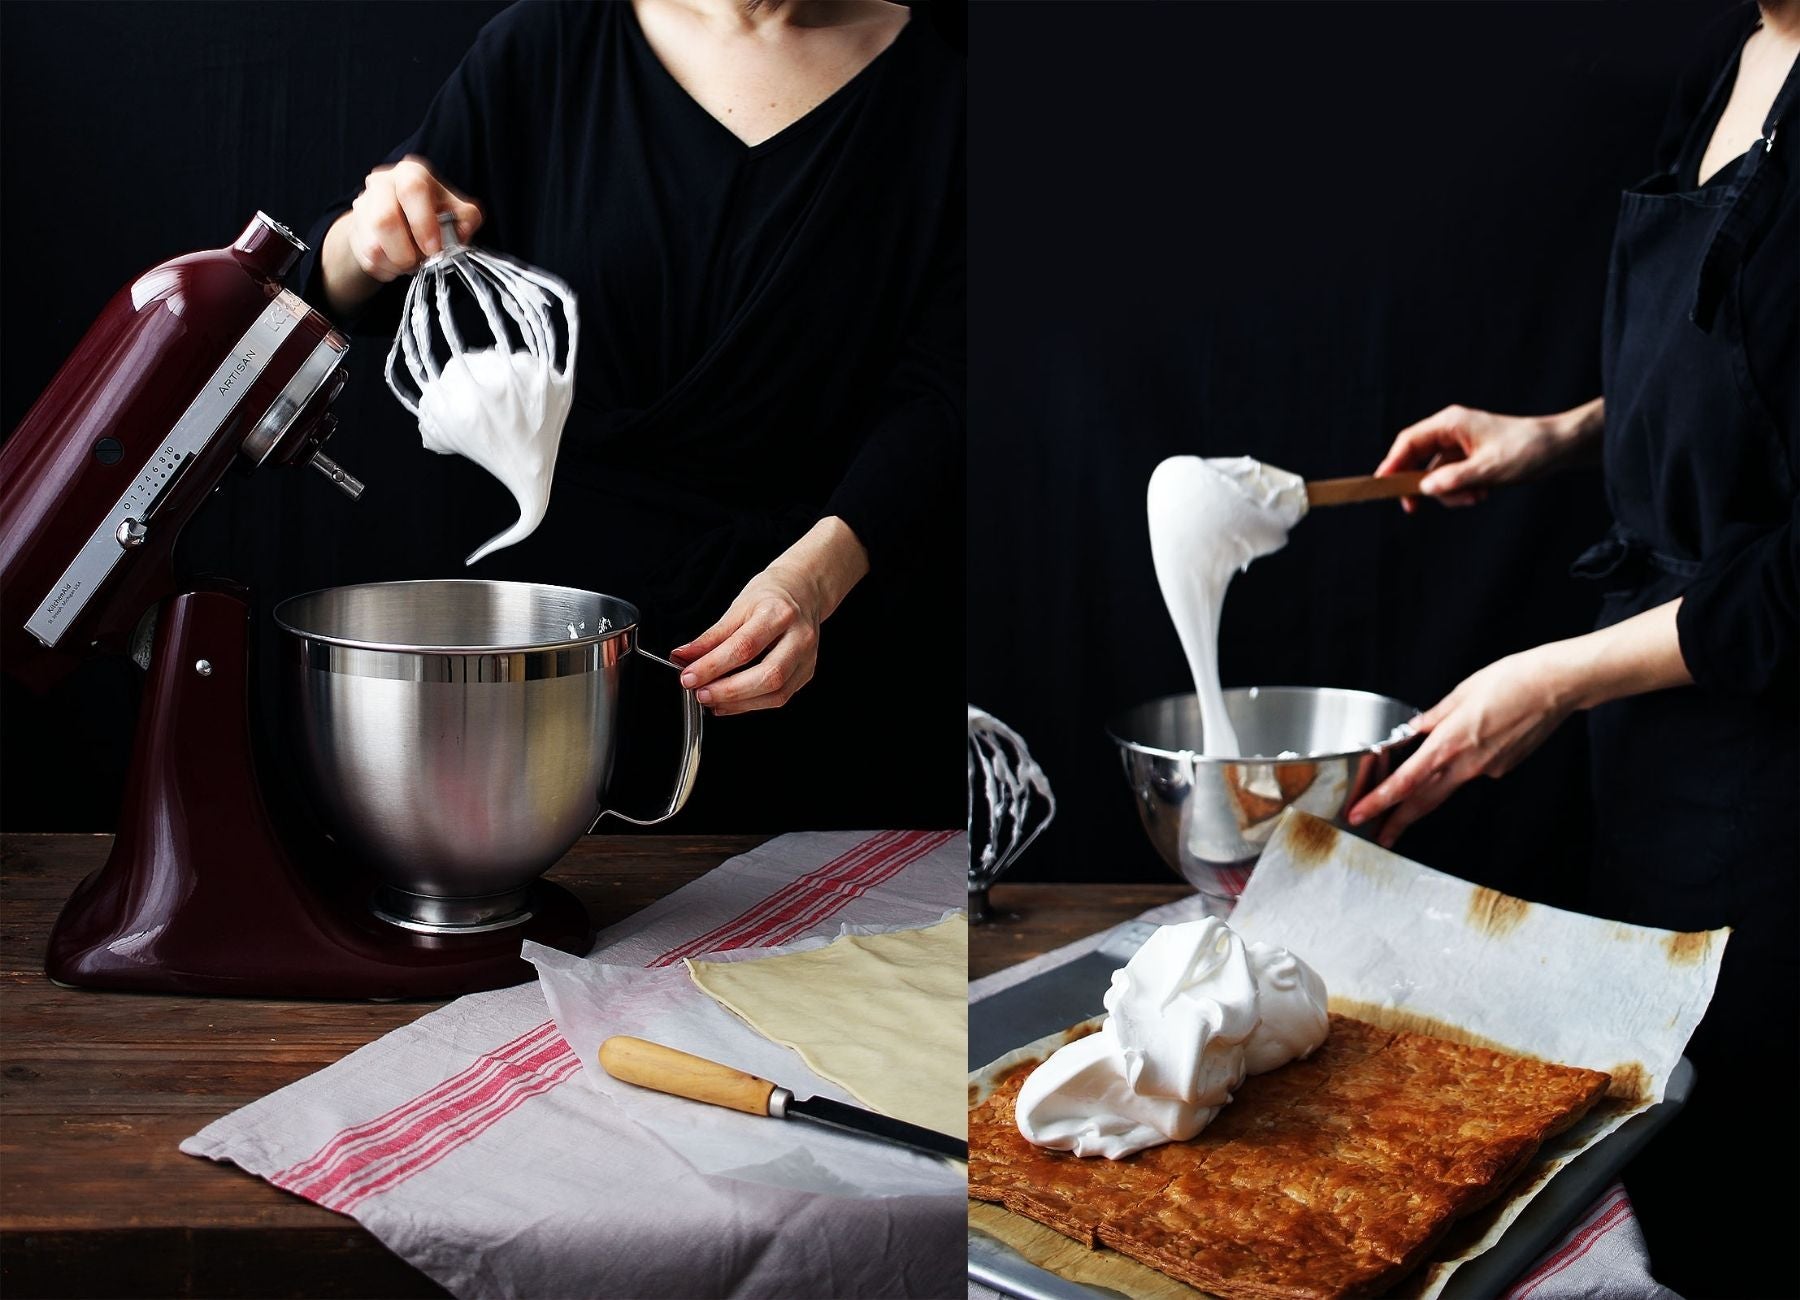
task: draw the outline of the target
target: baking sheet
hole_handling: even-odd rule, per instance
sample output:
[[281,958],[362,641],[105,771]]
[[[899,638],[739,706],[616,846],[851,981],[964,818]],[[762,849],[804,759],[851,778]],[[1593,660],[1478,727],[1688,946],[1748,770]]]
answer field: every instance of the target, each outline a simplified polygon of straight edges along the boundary
[[[1231,920],[1246,936],[1289,946],[1322,973],[1335,1010],[1388,1026],[1418,1030],[1607,1071],[1616,1077],[1610,1095],[1579,1125],[1549,1142],[1508,1196],[1456,1226],[1434,1260],[1390,1293],[1419,1300],[1492,1294],[1531,1260],[1684,1102],[1693,1072],[1679,1054],[1710,999],[1728,931],[1683,934],[1623,925],[1516,900],[1431,870],[1295,811],[1284,816]],[[1139,934],[1113,940],[1026,993],[1030,980],[971,1008],[971,1050],[991,1051],[1005,1022],[1042,1032],[1065,1010],[1064,1027],[1097,1010],[1108,976],[1143,939]],[[993,1206],[971,1206],[972,1233],[986,1229],[1093,1286],[1146,1297],[1198,1293],[1109,1251],[1093,1252]],[[973,1236],[971,1260],[1002,1258]],[[1056,1254],[1070,1244],[1086,1259]],[[1015,1224],[1047,1235],[1036,1242]]]

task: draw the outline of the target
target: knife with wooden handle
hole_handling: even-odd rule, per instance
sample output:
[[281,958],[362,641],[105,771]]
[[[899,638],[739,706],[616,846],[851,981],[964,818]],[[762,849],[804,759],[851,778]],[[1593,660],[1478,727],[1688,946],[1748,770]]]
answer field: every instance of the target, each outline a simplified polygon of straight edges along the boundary
[[944,1134],[825,1098],[796,1098],[792,1092],[758,1076],[660,1044],[628,1035],[607,1038],[599,1048],[599,1064],[613,1077],[630,1084],[755,1115],[801,1121],[886,1141],[931,1155],[967,1161],[967,1143]]

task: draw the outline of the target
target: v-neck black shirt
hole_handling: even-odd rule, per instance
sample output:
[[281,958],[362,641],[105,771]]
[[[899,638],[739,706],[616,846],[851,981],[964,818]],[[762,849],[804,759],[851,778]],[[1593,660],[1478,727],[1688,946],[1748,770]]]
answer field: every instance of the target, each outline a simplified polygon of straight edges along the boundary
[[[530,540],[485,559],[472,573],[610,591],[641,608],[644,644],[660,653],[697,635],[721,616],[742,585],[823,516],[842,516],[868,550],[872,570],[824,628],[815,680],[784,709],[709,727],[706,768],[694,795],[701,821],[737,829],[776,824],[956,824],[963,818],[961,625],[964,379],[964,100],[962,63],[917,10],[888,47],[832,96],[766,142],[747,146],[687,95],[650,49],[630,4],[527,1],[502,12],[484,30],[391,161],[413,153],[482,206],[486,222],[474,240],[562,277],[577,293],[581,323],[574,392],[547,517]],[[874,687],[885,719],[882,743],[858,765],[819,763]],[[353,322],[358,333],[391,339],[403,285],[386,288]],[[475,522],[449,508],[460,551],[511,516]],[[810,772],[783,796],[766,778],[776,771]],[[923,651],[913,632],[927,624],[936,636]]]
[[[557,518],[561,498],[596,492],[665,556],[709,529],[736,527],[750,550],[722,585],[709,573],[620,573],[639,601],[692,613],[758,569],[822,515],[839,514],[858,533],[877,571],[910,563],[921,534],[961,507],[963,404],[963,99],[961,63],[916,14],[886,49],[828,99],[765,142],[747,146],[685,92],[650,49],[630,3],[554,3],[526,0],[491,21],[431,104],[418,130],[389,157],[423,156],[442,179],[481,203],[486,221],[476,240],[561,276],[577,293],[582,321],[575,390],[544,541],[566,543],[574,518]],[[399,296],[390,290],[356,322],[359,333],[390,332]],[[516,570],[527,545],[498,565]],[[669,629],[682,640],[701,627]]]

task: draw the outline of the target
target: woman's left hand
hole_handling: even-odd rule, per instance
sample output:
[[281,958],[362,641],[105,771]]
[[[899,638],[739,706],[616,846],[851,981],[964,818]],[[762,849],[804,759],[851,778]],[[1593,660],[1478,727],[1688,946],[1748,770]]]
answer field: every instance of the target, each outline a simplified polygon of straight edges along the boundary
[[1544,741],[1577,705],[1563,666],[1565,643],[1552,643],[1503,658],[1468,677],[1413,724],[1427,738],[1411,758],[1350,810],[1349,821],[1358,826],[1391,809],[1376,839],[1390,848],[1408,826],[1443,803],[1456,789],[1476,776],[1498,777],[1512,770]]
[[821,625],[869,568],[866,552],[846,523],[834,516],[822,520],[744,588],[722,617],[700,637],[672,651],[673,658],[684,667],[680,682],[717,716],[783,707],[812,677],[817,661]]

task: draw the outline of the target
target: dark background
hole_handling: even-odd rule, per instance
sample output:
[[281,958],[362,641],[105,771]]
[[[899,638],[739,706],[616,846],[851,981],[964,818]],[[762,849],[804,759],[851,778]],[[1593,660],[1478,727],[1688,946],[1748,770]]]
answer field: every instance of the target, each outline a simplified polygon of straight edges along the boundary
[[[412,132],[433,94],[501,3],[379,0],[260,3],[72,3],[10,0],[0,8],[0,429],[12,430],[113,292],[149,266],[186,251],[229,244],[259,208],[301,232]],[[184,532],[177,562],[188,572],[220,573],[249,584],[257,594],[262,644],[276,640],[270,610],[285,595],[329,585],[458,574],[462,555],[517,516],[508,493],[472,463],[423,451],[415,425],[381,380],[386,341],[356,336],[330,454],[369,485],[354,505],[311,470],[272,469],[231,479]],[[37,698],[6,679],[0,725],[0,828],[11,830],[108,830],[117,815],[142,675],[122,657],[89,662],[53,692]],[[634,764],[629,748],[620,755],[619,806],[648,807],[659,801],[668,764],[657,751]],[[259,655],[261,708],[278,697],[277,655]],[[929,15],[950,42],[960,45],[960,5],[945,5]],[[711,825],[692,808],[671,830],[751,830],[743,824]],[[958,777],[949,771],[932,788],[952,810],[960,806]],[[674,742],[673,728],[626,725],[626,735],[659,731],[642,749]],[[670,692],[645,689],[641,709],[671,712]],[[260,725],[265,743],[280,732],[273,716]]]
[[[1648,172],[1677,71],[1720,9],[1705,5],[1485,4],[1008,4],[971,6],[971,315],[968,616],[970,700],[1019,728],[1048,772],[1062,808],[1015,872],[1020,879],[1169,879],[1141,830],[1103,724],[1116,709],[1193,687],[1154,579],[1143,507],[1153,466],[1169,454],[1250,455],[1314,478],[1370,472],[1400,428],[1452,402],[1517,414],[1562,410],[1599,394],[1599,316],[1618,190]],[[1328,685],[1373,690],[1428,707],[1468,672],[1510,651],[1588,629],[1598,599],[1565,571],[1608,524],[1598,474],[1590,469],[1503,493],[1472,511],[1429,507],[1409,518],[1391,503],[1317,512],[1230,588],[1220,644],[1225,685]],[[1401,848],[1421,861],[1540,900],[1569,903],[1589,852],[1584,737],[1577,721],[1504,782],[1476,782],[1408,834]]]
[[[1250,454],[1316,477],[1369,469],[1398,427],[1452,400],[1520,413],[1560,409],[1598,391],[1598,310],[1617,189],[1645,171],[1673,76],[1713,5],[1300,5],[988,3],[973,5],[969,697],[1023,730],[1056,783],[1063,811],[1017,871],[1023,876],[1166,879],[1139,829],[1102,726],[1113,709],[1190,686],[1151,571],[1141,496],[1151,467],[1169,453]],[[57,4],[12,0],[0,9],[0,422],[10,431],[108,296],[136,272],[178,251],[228,242],[257,207],[301,226],[403,137],[496,3]],[[1424,705],[1491,657],[1587,626],[1594,598],[1563,571],[1606,522],[1596,476],[1589,471],[1507,493],[1471,512],[1364,507],[1312,515],[1290,545],[1233,583],[1221,648],[1226,684],[1295,682],[1372,688]],[[427,454],[378,377],[380,357],[359,340],[334,452],[372,486],[354,507],[312,474],[269,472],[235,482],[190,528],[188,554],[277,594],[337,582],[419,575],[441,547],[446,496],[496,490],[471,465]],[[8,829],[106,829],[117,806],[138,674],[119,660],[92,663],[47,702],[6,689],[0,820]],[[1505,783],[1477,782],[1408,835],[1408,853],[1542,898],[1586,859],[1585,776],[1580,728],[1572,725]]]

